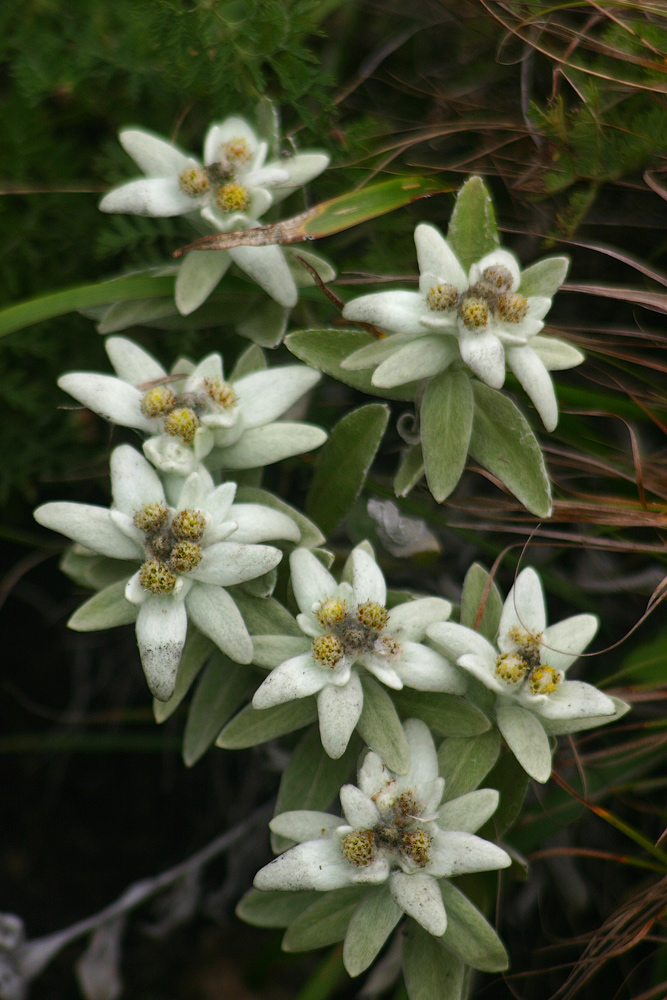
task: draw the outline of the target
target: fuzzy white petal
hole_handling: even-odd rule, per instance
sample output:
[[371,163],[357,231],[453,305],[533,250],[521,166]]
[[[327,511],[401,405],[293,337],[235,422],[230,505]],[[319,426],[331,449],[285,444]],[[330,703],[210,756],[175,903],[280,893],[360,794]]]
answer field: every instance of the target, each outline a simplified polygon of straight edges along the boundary
[[374,802],[362,791],[354,785],[346,784],[340,790],[340,798],[342,809],[346,819],[350,826],[356,829],[363,828],[370,828],[376,826],[381,820],[380,814]]
[[240,544],[234,541],[222,541],[204,549],[202,558],[198,566],[190,572],[189,577],[202,583],[220,586],[232,586],[259,577],[277,566],[283,554],[273,546]]
[[284,540],[298,543],[302,534],[293,519],[284,513],[262,505],[249,504],[234,504],[230,512],[230,516],[237,524],[237,530],[234,536],[234,542],[255,543],[276,540]]
[[147,131],[138,129],[124,129],[119,134],[119,139],[123,147],[147,177],[165,177],[173,174],[177,174],[193,159],[177,147],[161,138]]
[[535,406],[547,431],[552,431],[556,428],[558,421],[558,405],[553,384],[549,374],[544,364],[536,352],[532,350],[530,346],[508,348],[506,354],[507,364]]
[[559,370],[566,370],[577,366],[585,360],[584,354],[572,345],[555,337],[537,335],[531,339],[530,346],[542,361],[548,371]]
[[426,632],[428,636],[444,653],[453,662],[457,662],[460,656],[471,653],[475,654],[493,669],[497,658],[497,653],[495,649],[480,633],[459,624],[451,622],[439,622],[427,627]]
[[345,887],[352,884],[355,868],[344,859],[338,841],[333,838],[306,842],[288,850],[258,872],[254,880],[254,886],[261,890],[298,890],[313,889],[324,891]]
[[287,186],[290,190],[306,184],[319,175],[326,169],[330,161],[328,154],[319,152],[308,152],[298,154],[292,157],[280,159],[267,164],[267,168],[278,167],[287,174],[287,181],[281,181],[279,186]]
[[496,702],[496,720],[501,733],[517,760],[528,774],[540,783],[545,783],[551,775],[551,751],[548,737],[538,718],[532,712],[509,700],[501,698]]
[[174,474],[179,477],[186,477],[192,473],[197,466],[197,462],[193,449],[178,438],[165,434],[160,434],[146,440],[142,446],[144,454],[151,463],[165,474]]
[[427,336],[412,341],[399,349],[391,356],[381,363],[372,376],[372,384],[379,387],[392,387],[413,381],[431,377],[446,369],[460,354],[455,337]]
[[95,552],[117,559],[135,559],[142,558],[143,554],[134,542],[120,531],[113,523],[108,509],[92,505],[69,502],[51,502],[38,507],[33,515],[39,524],[65,535],[69,538]]
[[444,692],[462,695],[467,688],[464,676],[440,654],[429,647],[417,643],[402,642],[403,651],[399,659],[392,664],[404,685],[421,691]]
[[508,684],[497,677],[495,671],[495,660],[491,664],[487,659],[477,654],[473,653],[460,656],[457,661],[458,666],[465,670],[488,688],[498,694],[504,696],[511,696],[512,689]]
[[124,337],[108,337],[104,344],[107,354],[119,378],[136,386],[163,378],[167,375],[166,371],[154,357],[134,342]]
[[434,781],[438,776],[438,762],[433,737],[428,727],[423,721],[415,719],[407,719],[403,726],[410,753],[410,762],[407,773],[400,780],[408,786],[415,782],[422,783],[428,783]]
[[381,329],[404,335],[421,335],[425,332],[420,320],[425,308],[424,297],[417,291],[397,290],[371,294],[359,297],[346,304],[342,314],[344,319],[359,322],[369,323]]
[[363,703],[363,690],[357,673],[352,670],[347,684],[340,686],[327,685],[318,693],[317,700],[320,733],[323,747],[330,757],[337,759],[344,753],[361,714]]
[[438,229],[431,225],[423,223],[416,227],[414,237],[416,246],[420,272],[425,281],[420,280],[421,291],[425,296],[431,289],[433,276],[440,283],[446,283],[454,285],[460,293],[464,291],[469,287],[467,277],[458,259]]
[[290,555],[290,565],[292,585],[297,603],[301,611],[306,615],[310,615],[314,605],[322,602],[336,594],[338,585],[332,576],[312,553],[305,549],[298,549]]
[[198,202],[181,191],[177,178],[154,177],[136,180],[111,190],[100,202],[99,210],[109,213],[126,213],[152,217],[173,217],[197,210]]
[[198,308],[210,295],[230,266],[232,260],[227,250],[199,251],[193,250],[186,254],[179,266],[175,287],[175,303],[181,315],[188,315]]
[[132,516],[147,504],[165,502],[164,488],[155,470],[140,452],[128,445],[120,445],[111,452],[110,463],[112,493],[115,506],[124,513]]
[[436,597],[427,597],[405,602],[390,609],[387,630],[394,638],[400,641],[420,642],[425,637],[427,628],[434,623],[447,621],[451,613],[452,607],[450,602],[442,598]]
[[311,652],[306,652],[286,661],[271,671],[255,693],[252,703],[256,709],[263,709],[318,693],[328,682],[328,676],[314,661]]
[[495,789],[486,788],[473,791],[444,803],[438,810],[437,822],[441,829],[475,833],[496,811],[499,801],[499,792]]
[[160,701],[167,701],[171,696],[175,687],[176,677],[187,630],[187,616],[184,604],[170,596],[151,597],[141,604],[136,623],[136,634],[143,668],[150,691]]
[[558,721],[564,720],[613,715],[615,711],[615,705],[611,698],[593,686],[580,681],[562,681],[551,695],[534,696],[528,691],[522,691],[521,704],[538,714],[543,718]]
[[207,636],[224,652],[238,663],[251,663],[253,651],[251,640],[241,614],[231,596],[223,588],[195,582],[186,598],[186,605],[189,617],[200,631]]
[[389,881],[391,894],[396,902],[406,914],[416,920],[426,931],[438,937],[444,934],[447,926],[447,918],[441,894],[436,880],[429,875],[415,873],[409,875],[399,871],[391,873]]
[[341,367],[346,370],[361,370],[373,367],[380,364],[398,350],[401,345],[413,338],[404,335],[395,334],[367,345],[354,352],[341,362]]
[[[526,630],[533,635],[539,635],[544,631],[546,624],[545,602],[540,578],[532,567],[528,567],[520,572],[504,604],[499,627],[499,637],[505,638],[514,629]],[[510,651],[501,646],[503,652]],[[514,645],[509,649],[515,649]]]
[[286,837],[297,842],[303,842],[322,839],[327,837],[342,825],[340,817],[321,812],[306,810],[295,810],[280,814],[272,819],[269,824],[271,831],[280,836]]
[[254,372],[240,379],[233,385],[243,412],[245,426],[250,428],[263,425],[274,421],[284,413],[299,399],[317,383],[321,377],[320,373],[303,365],[291,365]]
[[466,365],[486,384],[493,388],[498,389],[502,388],[505,378],[505,359],[504,348],[494,333],[489,330],[477,333],[470,332],[460,324],[459,329],[459,346],[462,358]]
[[144,416],[140,408],[143,392],[127,382],[115,377],[95,373],[73,372],[61,376],[58,380],[59,387],[67,392],[85,406],[115,425],[136,428],[153,434],[156,429],[157,422]]
[[569,618],[548,627],[543,631],[541,646],[541,660],[555,669],[565,671],[579,656],[587,647],[597,632],[599,625],[599,621],[596,616],[588,614],[581,614]]
[[438,830],[434,837],[428,869],[435,877],[454,877],[462,874],[506,868],[511,864],[511,859],[505,851],[493,844],[470,833],[460,831]]
[[256,468],[279,461],[285,458],[311,451],[321,446],[328,437],[324,429],[308,424],[282,421],[248,429],[236,443],[228,447],[222,447],[211,452],[214,459],[208,459],[209,468],[222,467],[226,469],[243,469]]
[[352,570],[353,586],[355,602],[359,605],[368,602],[373,602],[382,605],[386,604],[386,585],[381,569],[370,555],[361,548],[357,547],[352,551]]
[[285,308],[291,308],[296,304],[298,297],[297,290],[285,257],[278,245],[268,246],[241,246],[233,248],[228,251],[234,262],[256,282],[277,302]]

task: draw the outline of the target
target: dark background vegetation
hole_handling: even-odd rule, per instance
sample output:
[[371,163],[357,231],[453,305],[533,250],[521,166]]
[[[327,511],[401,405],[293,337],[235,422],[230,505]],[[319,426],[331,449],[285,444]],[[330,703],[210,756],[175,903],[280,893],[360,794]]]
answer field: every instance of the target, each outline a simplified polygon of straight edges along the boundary
[[[635,702],[635,712],[611,733],[564,741],[556,767],[569,781],[655,843],[667,825],[665,712],[667,641],[661,607],[623,643],[664,575],[667,480],[664,329],[666,269],[667,17],[658,4],[615,2],[564,4],[446,0],[413,4],[330,0],[115,0],[27,0],[0,11],[0,251],[3,304],[162,261],[191,235],[183,221],[100,216],[96,205],[106,187],[132,175],[132,165],[116,141],[117,128],[131,124],[151,129],[197,151],[207,124],[234,112],[249,115],[264,94],[281,109],[285,144],[330,149],[334,166],[308,191],[311,204],[395,171],[442,173],[452,182],[479,171],[492,188],[505,241],[526,262],[548,249],[571,254],[570,290],[559,294],[549,322],[589,354],[583,368],[556,376],[563,417],[556,433],[542,438],[557,497],[553,522],[541,527],[474,467],[440,509],[420,487],[401,505],[403,513],[427,519],[443,553],[397,560],[359,502],[330,543],[338,557],[370,532],[382,566],[395,583],[457,598],[464,573],[474,558],[489,566],[508,545],[497,576],[506,593],[520,557],[540,567],[550,598],[551,619],[593,609],[604,621],[595,649],[615,648],[585,662],[587,677],[607,684]],[[101,339],[88,317],[70,315],[11,334],[0,344],[0,502],[3,506],[3,654],[0,751],[3,827],[0,849],[0,909],[21,914],[31,937],[58,929],[105,906],[132,881],[178,862],[274,795],[283,756],[277,747],[231,755],[215,749],[189,771],[179,757],[184,710],[157,729],[130,630],[78,636],[64,626],[82,593],[57,570],[58,541],[35,526],[30,509],[51,498],[106,502],[108,447],[123,437],[86,412],[71,409],[54,381],[65,369],[109,370]],[[529,882],[508,882],[499,907],[499,927],[513,960],[507,982],[489,976],[479,997],[546,998],[560,988],[595,932],[597,953],[624,951],[569,997],[664,998],[667,952],[661,943],[667,894],[659,873],[630,865],[626,858],[649,858],[633,840],[551,784],[532,796],[508,843],[533,860]],[[281,956],[278,935],[246,928],[232,916],[234,903],[269,852],[264,833],[207,870],[200,913],[185,926],[159,941],[145,935],[147,908],[129,922],[123,964],[128,1000],[202,1000],[223,995],[288,998],[302,987],[324,956]],[[453,199],[443,195],[328,239],[318,246],[338,267],[337,295],[349,299],[383,276],[415,277],[413,225],[424,218],[446,226]],[[219,349],[230,359],[246,345],[230,328],[218,325],[199,331],[134,330],[138,340],[168,364],[179,353]],[[33,985],[35,998],[77,997],[72,967],[81,947],[69,948]],[[328,380],[312,403],[310,418],[328,426],[364,397]],[[312,471],[308,456],[268,471],[266,485],[300,505]],[[387,499],[400,441],[393,421],[364,496]],[[313,292],[298,306],[291,327],[338,322],[334,307]],[[598,930],[624,906],[629,916],[604,941]],[[617,860],[579,856],[580,847],[606,852]],[[359,987],[341,979],[339,995],[353,996]],[[603,293],[611,282],[624,290],[616,300]],[[597,965],[575,967],[580,979]]]

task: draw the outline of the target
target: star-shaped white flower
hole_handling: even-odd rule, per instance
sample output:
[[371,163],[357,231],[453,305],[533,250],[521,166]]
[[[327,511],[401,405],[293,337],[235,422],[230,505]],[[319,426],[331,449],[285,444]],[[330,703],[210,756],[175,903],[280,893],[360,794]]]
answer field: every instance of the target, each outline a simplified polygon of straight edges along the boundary
[[328,814],[303,810],[285,813],[272,819],[270,829],[299,843],[259,871],[253,883],[259,890],[330,890],[352,885],[388,883],[391,895],[402,911],[436,937],[445,934],[448,920],[437,880],[472,872],[493,870],[510,866],[511,860],[504,850],[473,834],[497,809],[498,792],[482,789],[440,805],[445,783],[439,775],[436,751],[429,729],[421,720],[406,720],[404,729],[410,752],[410,765],[406,775],[393,774],[373,751],[367,752],[358,774],[358,786],[345,785],[339,793],[345,821]]
[[139,570],[127,580],[125,599],[138,607],[136,632],[142,663],[151,692],[162,701],[171,696],[185,638],[188,618],[236,662],[249,663],[254,650],[240,611],[225,588],[262,576],[278,565],[283,553],[273,546],[255,543],[280,539],[298,541],[300,532],[290,517],[257,504],[233,504],[237,484],[225,483],[216,488],[206,470],[194,473],[184,483],[175,507],[167,505],[163,486],[155,470],[141,454],[127,444],[113,450],[111,460],[112,509],[72,502],[50,502],[38,508],[34,516],[39,523],[63,534],[92,551],[113,558],[140,562]]
[[[252,227],[271,206],[320,174],[328,166],[329,158],[325,153],[311,152],[265,163],[268,146],[241,117],[231,117],[210,127],[205,138],[203,164],[174,145],[144,130],[132,129],[120,131],[120,142],[146,176],[113,189],[101,201],[100,208],[103,212],[136,214],[157,217],[168,217],[198,212],[219,232]],[[297,289],[281,249],[277,246],[240,247],[226,251],[193,252],[187,255],[179,267],[176,285],[176,304],[182,314],[189,314],[205,300],[233,261],[285,308],[292,308],[297,302]]]
[[386,585],[380,568],[364,549],[357,547],[351,555],[352,583],[338,583],[312,553],[304,549],[294,551],[290,557],[293,590],[301,612],[297,620],[302,631],[313,640],[311,650],[287,660],[272,670],[255,694],[252,705],[261,709],[316,694],[322,745],[329,756],[336,759],[343,754],[362,712],[363,692],[358,672],[365,669],[387,686],[399,690],[405,685],[421,690],[462,694],[466,686],[460,674],[439,653],[422,643],[429,623],[446,620],[452,606],[442,598],[427,597],[386,609]]
[[579,614],[547,628],[545,605],[540,579],[531,567],[520,572],[504,604],[495,647],[479,633],[461,625],[448,622],[432,624],[427,631],[429,638],[459,665],[495,694],[495,715],[498,728],[524,770],[537,781],[546,782],[551,775],[551,752],[549,737],[595,727],[618,718],[629,709],[620,699],[613,699],[586,682],[565,680],[566,671],[588,645],[598,629],[598,618],[589,614]]
[[148,353],[127,338],[112,337],[105,340],[105,347],[118,377],[86,372],[67,373],[58,380],[59,386],[92,410],[117,425],[135,428],[149,435],[143,446],[146,457],[162,472],[185,476],[198,469],[204,458],[212,469],[238,469],[259,467],[319,447],[326,439],[326,433],[320,428],[304,423],[275,422],[279,417],[316,384],[321,375],[304,365],[292,365],[256,371],[230,383],[225,381],[221,356],[213,353],[195,365],[181,359],[170,374]]
[[[573,367],[584,359],[580,352],[560,340],[538,336],[551,303],[551,297],[521,294],[522,273],[515,257],[507,250],[497,249],[471,265],[468,276],[447,242],[435,227],[421,223],[414,232],[420,271],[419,291],[390,291],[363,296],[346,304],[342,315],[349,320],[368,322],[391,333],[392,337],[359,350],[343,361],[343,368],[354,370],[378,365],[371,379],[375,386],[387,388],[434,376],[449,367],[464,362],[477,377],[495,389],[503,387],[507,365],[531,398],[548,430],[554,430],[559,413],[549,370]],[[553,258],[562,281],[567,271],[567,258]]]

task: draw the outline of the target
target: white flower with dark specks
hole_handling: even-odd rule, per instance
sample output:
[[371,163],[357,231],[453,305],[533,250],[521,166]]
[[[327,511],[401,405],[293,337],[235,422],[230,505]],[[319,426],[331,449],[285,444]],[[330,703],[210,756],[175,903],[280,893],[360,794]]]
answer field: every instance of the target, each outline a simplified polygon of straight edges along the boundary
[[105,347],[118,377],[86,372],[67,373],[58,380],[59,386],[89,408],[117,425],[135,428],[149,435],[143,446],[146,457],[162,472],[185,476],[196,470],[208,455],[211,468],[239,469],[259,467],[318,447],[326,440],[326,433],[318,427],[302,423],[276,422],[279,417],[316,384],[321,375],[304,365],[292,365],[256,371],[230,383],[225,381],[221,356],[212,353],[196,365],[180,360],[170,375],[149,353],[128,339],[112,336],[105,341]]
[[[460,367],[462,361],[481,381],[498,390],[504,385],[507,364],[531,399],[548,430],[554,430],[558,417],[557,403],[548,370],[568,369],[582,362],[583,354],[557,338],[539,336],[552,299],[545,295],[521,294],[523,275],[515,256],[505,249],[496,249],[471,265],[468,276],[446,240],[434,226],[422,223],[415,228],[415,240],[420,271],[419,291],[388,291],[363,296],[348,303],[342,313],[346,319],[370,323],[393,334],[389,338],[356,351],[343,362],[342,368],[353,370],[377,366],[371,380],[375,386],[388,388],[431,377],[452,366]],[[566,277],[568,258],[550,258],[554,277],[549,286],[555,290]]]
[[305,549],[294,551],[290,558],[293,590],[301,612],[297,620],[302,631],[312,639],[311,650],[287,660],[272,670],[254,695],[254,708],[261,709],[316,694],[322,744],[328,755],[336,759],[343,754],[362,712],[363,694],[359,671],[366,670],[387,686],[399,691],[404,685],[421,690],[461,694],[466,689],[462,676],[439,653],[422,643],[429,623],[446,620],[452,606],[442,598],[429,597],[407,602],[386,610],[386,583],[378,564],[363,548],[357,547],[351,555],[352,583],[338,583],[313,554]]
[[531,567],[520,573],[504,604],[495,647],[477,631],[449,622],[432,624],[427,631],[429,638],[453,660],[495,694],[495,715],[498,727],[510,748],[526,772],[537,781],[546,782],[551,775],[551,752],[549,736],[569,733],[595,727],[619,718],[629,709],[620,699],[613,699],[586,682],[565,680],[566,672],[590,642],[598,628],[598,618],[589,614],[581,614],[547,627],[544,597],[539,577]]
[[256,579],[273,569],[283,556],[279,549],[258,542],[280,539],[298,541],[299,531],[290,517],[257,504],[233,504],[236,484],[227,482],[216,488],[206,470],[194,473],[185,481],[175,508],[167,505],[163,487],[155,470],[138,451],[127,445],[120,445],[111,454],[112,509],[72,502],[47,503],[37,509],[34,516],[40,524],[59,532],[95,552],[112,558],[139,561],[140,567],[126,582],[125,599],[137,607],[136,632],[143,667],[151,691],[159,700],[167,700],[172,694],[186,633],[188,617],[200,631],[211,638],[230,657],[240,663],[250,663],[254,648],[240,612],[225,587]]
[[[113,189],[100,202],[101,211],[166,217],[198,212],[219,232],[250,228],[271,206],[320,174],[328,166],[329,156],[318,152],[303,153],[265,163],[268,146],[241,117],[231,117],[210,127],[205,138],[203,164],[174,145],[144,130],[128,129],[120,132],[120,142],[146,176]],[[233,261],[285,308],[295,306],[298,292],[281,249],[276,245],[263,247],[240,247],[226,251],[195,251],[186,256],[179,268],[176,286],[176,305],[183,314],[189,314],[205,300]]]
[[420,720],[410,719],[403,725],[410,751],[410,766],[406,775],[393,774],[373,751],[367,752],[358,774],[358,786],[345,785],[339,793],[345,821],[332,815],[304,810],[284,813],[271,820],[271,830],[298,843],[258,872],[253,883],[259,890],[331,890],[353,885],[374,885],[387,882],[396,906],[434,936],[443,936],[447,927],[447,916],[438,880],[468,873],[506,868],[512,861],[504,850],[474,835],[498,807],[498,792],[482,789],[441,805],[445,781],[439,776],[435,746],[427,726]]

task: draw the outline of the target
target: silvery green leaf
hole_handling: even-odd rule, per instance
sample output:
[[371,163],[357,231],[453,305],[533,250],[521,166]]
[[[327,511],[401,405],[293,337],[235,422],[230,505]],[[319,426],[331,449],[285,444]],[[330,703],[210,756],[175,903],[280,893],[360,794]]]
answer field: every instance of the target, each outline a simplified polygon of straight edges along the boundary
[[239,586],[249,595],[264,599],[271,596],[275,588],[277,581],[277,569],[275,567],[266,573],[252,580],[246,581]]
[[421,444],[414,444],[405,449],[402,454],[394,481],[394,492],[397,497],[406,497],[422,478],[424,474],[424,462]]
[[310,724],[317,718],[317,710],[314,698],[304,698],[258,711],[251,704],[243,708],[240,713],[230,720],[220,733],[216,741],[216,746],[231,750],[245,749],[278,737]]
[[[477,789],[444,803],[439,809],[437,821],[441,828],[447,830],[475,833],[480,829],[497,810],[499,801],[499,794],[495,787],[486,787],[482,789]],[[488,775],[485,784],[489,784],[492,779]]]
[[267,635],[253,635],[253,664],[264,668],[271,669],[292,658],[308,651],[311,645],[311,639],[305,636]]
[[286,927],[297,918],[300,914],[321,897],[320,893],[314,890],[297,892],[276,890],[260,891],[253,888],[246,892],[237,905],[235,911],[236,915],[241,919],[254,926],[269,928]]
[[127,917],[123,916],[101,925],[92,935],[87,949],[77,962],[75,967],[77,979],[82,993],[87,1000],[117,1000],[124,989],[120,971],[121,943]]
[[565,256],[553,256],[538,261],[521,272],[519,291],[524,297],[540,296],[541,297],[552,298],[565,279],[571,260]]
[[477,788],[496,762],[500,751],[500,735],[495,728],[480,735],[468,738],[447,738],[438,751],[438,762],[440,775],[446,779],[444,800],[448,801]]
[[512,752],[525,771],[538,782],[546,783],[551,775],[552,763],[550,742],[542,724],[536,714],[508,699],[498,697],[496,704],[496,718],[499,729]]
[[435,734],[456,737],[470,737],[479,735],[488,731],[492,726],[485,714],[474,705],[460,697],[449,694],[425,692],[405,688],[392,694],[395,704],[404,718],[414,717],[422,719]]
[[156,722],[161,723],[171,716],[182,701],[206,660],[216,647],[207,637],[191,626],[188,631],[177,673],[175,689],[168,701],[164,702],[153,699],[153,711]]
[[422,448],[427,482],[430,490],[437,502],[442,502],[456,487],[465,466],[473,421],[473,397],[470,378],[463,371],[447,370],[429,380],[422,400],[420,421]]
[[332,281],[336,276],[336,271],[326,259],[315,253],[301,249],[291,249],[285,248],[285,255],[297,287],[307,287],[315,284],[314,278],[307,269],[300,262],[298,258],[302,259],[313,268],[318,275],[322,283],[326,284]]
[[403,971],[409,1000],[465,1000],[465,967],[461,959],[450,951],[436,938],[424,930],[414,921],[409,921],[403,952]]
[[[326,811],[338,793],[341,787],[352,775],[359,750],[360,740],[353,734],[344,753],[337,759],[330,758],[323,748],[318,727],[313,725],[302,737],[294,750],[281,779],[274,815],[295,809]],[[272,842],[275,852],[291,842],[272,834]]]
[[387,884],[375,887],[369,887],[354,911],[346,932],[343,950],[343,959],[346,970],[350,976],[355,977],[365,971],[373,962],[403,915],[403,911],[394,900]]
[[323,530],[326,536],[330,535],[345,516],[363,487],[368,473],[379,447],[389,419],[389,406],[375,403],[358,408],[347,414],[336,424],[318,455],[314,474],[306,505],[307,513]]
[[229,375],[229,379],[232,383],[241,378],[256,371],[264,370],[268,367],[266,361],[263,351],[256,345],[252,343],[238,358],[234,366]]
[[530,512],[540,517],[549,517],[552,509],[550,485],[540,446],[527,421],[512,401],[502,393],[476,380],[472,384],[475,400],[475,410],[469,448],[470,455],[500,480]]
[[169,316],[177,316],[178,312],[172,298],[158,298],[140,299],[116,302],[105,310],[97,328],[99,333],[103,335],[121,331],[134,326],[150,326],[152,321]]
[[239,707],[253,692],[255,685],[250,671],[246,667],[236,664],[216,650],[201,675],[189,710],[184,732],[183,758],[187,767],[194,765],[212,744],[225,724]]
[[343,939],[352,916],[363,895],[369,890],[365,887],[350,887],[330,891],[325,894],[320,893],[320,898],[299,915],[289,926],[282,942],[282,949],[289,952],[305,951],[330,945]]
[[123,579],[109,585],[87,600],[71,617],[68,622],[69,627],[77,631],[94,631],[132,623],[137,619],[138,608],[125,599],[124,595],[127,579]]
[[447,233],[447,241],[458,258],[465,271],[470,268],[471,264],[497,248],[500,244],[492,199],[481,177],[473,176],[466,181],[458,193],[455,207],[451,217]]
[[317,526],[305,515],[268,491],[257,487],[241,486],[237,491],[235,499],[237,503],[255,503],[264,505],[285,514],[294,520],[301,533],[299,545],[310,549],[322,545],[326,539]]
[[261,634],[279,634],[299,636],[303,635],[292,615],[274,598],[259,598],[248,594],[236,586],[227,588],[242,615],[250,635]]
[[529,783],[529,777],[511,752],[504,752],[486,778],[485,783],[489,788],[497,789],[500,794],[500,800],[498,808],[493,815],[493,824],[498,838],[502,837],[514,824],[520,814]]
[[[461,604],[460,624],[472,629],[476,628],[475,624],[489,574],[479,563],[473,563],[466,574],[464,579]],[[496,585],[492,582],[485,597],[483,610],[476,630],[492,643],[497,633],[503,604],[501,596]]]
[[459,955],[470,967],[489,972],[500,972],[508,968],[508,957],[504,947],[495,931],[473,904],[450,881],[443,879],[439,883],[448,919],[447,928],[443,937],[444,943]]
[[373,678],[364,673],[360,676],[364,695],[362,712],[357,725],[357,730],[368,747],[377,753],[385,765],[398,774],[406,774],[410,760],[410,754],[405,734],[391,697],[385,688]]
[[247,318],[236,324],[236,330],[242,336],[252,341],[260,347],[272,348],[280,344],[284,336],[287,326],[289,311],[272,299],[266,299],[258,309],[250,310]]

